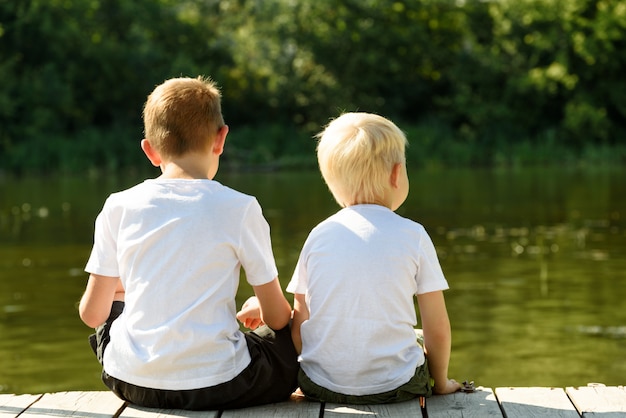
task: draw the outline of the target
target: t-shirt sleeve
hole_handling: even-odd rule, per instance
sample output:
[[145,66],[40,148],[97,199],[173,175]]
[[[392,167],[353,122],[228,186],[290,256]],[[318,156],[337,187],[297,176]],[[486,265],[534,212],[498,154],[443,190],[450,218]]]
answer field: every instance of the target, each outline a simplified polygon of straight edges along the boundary
[[117,252],[116,237],[111,226],[106,202],[104,208],[97,217],[95,223],[94,242],[91,253],[85,268],[86,272],[105,276],[116,277],[120,276],[117,258]]
[[447,290],[449,286],[441,268],[434,245],[430,237],[424,229],[420,242],[420,246],[418,259],[417,290],[416,294],[422,294],[442,290]]
[[306,294],[307,286],[305,263],[302,262],[302,254],[297,263],[293,274],[291,280],[287,286],[286,289],[287,292],[295,294]]
[[240,244],[238,254],[240,261],[245,272],[248,283],[253,286],[257,286],[269,283],[278,275],[278,271],[275,262],[271,245],[270,230],[269,224],[263,216],[261,208],[256,199],[254,199],[243,217],[240,232]]

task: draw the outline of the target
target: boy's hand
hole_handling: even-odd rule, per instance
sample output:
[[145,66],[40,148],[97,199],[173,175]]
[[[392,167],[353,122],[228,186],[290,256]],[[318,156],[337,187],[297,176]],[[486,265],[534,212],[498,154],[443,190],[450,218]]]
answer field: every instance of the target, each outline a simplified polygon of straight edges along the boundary
[[458,391],[462,389],[462,385],[455,380],[453,379],[447,379],[447,380],[444,387],[439,387],[436,385],[434,386],[433,391],[436,394],[441,395],[453,393]]
[[264,324],[261,318],[260,304],[256,296],[252,296],[244,303],[240,311],[237,313],[236,317],[245,327],[253,330]]

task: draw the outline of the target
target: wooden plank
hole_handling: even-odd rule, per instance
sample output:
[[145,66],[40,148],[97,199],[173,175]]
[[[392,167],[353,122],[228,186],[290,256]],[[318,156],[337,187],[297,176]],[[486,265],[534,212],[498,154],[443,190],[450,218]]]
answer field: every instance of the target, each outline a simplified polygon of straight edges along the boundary
[[[294,396],[290,401],[251,408],[223,411],[192,411],[152,409],[128,405],[109,391],[95,392],[63,392],[40,395],[22,395],[0,394],[0,418],[16,417],[23,418],[34,418],[43,416],[101,418],[159,418],[180,417],[203,418],[290,417],[303,418],[334,417],[349,415],[353,417],[422,417],[422,412],[418,400],[395,404],[375,405],[356,405],[322,404]],[[458,393],[427,398],[424,418],[452,417],[503,417],[512,418],[532,416],[561,417],[573,418],[581,415],[585,418],[626,418],[626,387],[621,386],[607,387],[595,385],[580,388],[569,387],[565,390],[558,388],[498,388],[494,391],[488,388],[479,387],[475,393]]]
[[575,388],[567,386],[566,391],[579,413],[586,418],[596,417],[609,418],[622,418],[626,417],[626,387],[620,386],[606,387],[602,385],[595,385],[591,386]]
[[323,414],[323,418],[342,417],[350,416],[350,418],[363,417],[370,418],[374,416],[379,417],[384,417],[413,418],[422,416],[421,408],[418,400],[404,402],[378,405],[355,405],[333,404],[328,403],[324,405]]
[[320,411],[322,404],[318,402],[309,401],[303,398],[303,397],[292,396],[289,401],[247,408],[231,410],[224,410],[220,418],[256,418],[260,417],[309,418],[316,418],[320,417]]
[[52,416],[102,418],[114,417],[124,406],[125,402],[121,400],[110,391],[95,391],[91,392],[70,392],[46,393],[23,413],[19,418],[39,418],[47,416]]
[[163,409],[147,408],[129,404],[122,412],[119,416],[119,418],[167,418],[176,417],[199,418],[219,418],[219,411],[193,411],[185,410]]
[[0,418],[13,418],[21,413],[42,396],[41,394],[36,395],[26,394],[21,395],[7,394],[0,394]]
[[495,396],[491,388],[478,387],[475,392],[471,393],[458,392],[447,395],[436,395],[426,399],[426,410],[428,418],[466,418],[499,417],[503,416]]
[[506,417],[509,418],[546,417],[579,418],[579,415],[575,408],[562,388],[536,387],[503,387],[494,389],[496,396]]

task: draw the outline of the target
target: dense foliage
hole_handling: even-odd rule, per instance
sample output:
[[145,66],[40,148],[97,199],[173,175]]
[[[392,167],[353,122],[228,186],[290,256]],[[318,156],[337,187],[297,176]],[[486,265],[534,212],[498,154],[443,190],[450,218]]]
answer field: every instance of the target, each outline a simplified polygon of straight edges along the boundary
[[622,0],[319,0],[315,1],[273,0],[7,0],[0,2],[0,166],[3,172],[62,171],[128,167],[144,162],[137,145],[142,133],[140,114],[146,95],[164,79],[176,76],[210,75],[222,86],[225,117],[232,130],[227,158],[232,164],[247,162],[270,164],[311,160],[314,143],[310,137],[330,118],[345,110],[373,111],[394,119],[408,134],[411,142],[409,158],[420,165],[434,159],[445,164],[492,164],[531,163],[600,154],[598,158],[624,161],[626,144],[626,1]]

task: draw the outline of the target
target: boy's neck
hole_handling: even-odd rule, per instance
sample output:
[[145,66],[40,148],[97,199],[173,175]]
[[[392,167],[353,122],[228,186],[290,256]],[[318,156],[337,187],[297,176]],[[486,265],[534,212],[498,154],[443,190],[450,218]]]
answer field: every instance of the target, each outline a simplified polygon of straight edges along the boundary
[[359,205],[376,205],[388,208],[393,210],[391,207],[391,202],[390,202],[385,199],[374,199],[370,201],[366,201],[351,203],[346,205],[346,207],[349,207]]
[[218,159],[213,159],[203,154],[194,153],[185,155],[180,157],[173,158],[167,161],[163,161],[160,167],[163,174],[158,178],[169,179],[207,179],[212,180],[217,172]]

